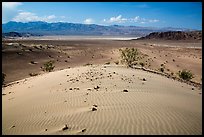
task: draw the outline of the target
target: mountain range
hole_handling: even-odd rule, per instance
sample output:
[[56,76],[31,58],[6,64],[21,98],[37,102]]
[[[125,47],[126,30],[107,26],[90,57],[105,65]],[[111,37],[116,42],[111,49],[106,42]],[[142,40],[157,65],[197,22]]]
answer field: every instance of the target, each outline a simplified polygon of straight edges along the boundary
[[80,35],[107,36],[135,36],[140,37],[145,36],[153,32],[157,32],[176,31],[193,31],[192,29],[182,28],[165,27],[165,28],[148,27],[132,26],[127,26],[115,25],[105,26],[93,24],[88,24],[68,23],[63,22],[49,23],[40,21],[23,23],[24,22],[18,22],[10,21],[10,22],[3,24],[2,25],[2,33],[14,32],[23,33],[30,33],[34,35]]

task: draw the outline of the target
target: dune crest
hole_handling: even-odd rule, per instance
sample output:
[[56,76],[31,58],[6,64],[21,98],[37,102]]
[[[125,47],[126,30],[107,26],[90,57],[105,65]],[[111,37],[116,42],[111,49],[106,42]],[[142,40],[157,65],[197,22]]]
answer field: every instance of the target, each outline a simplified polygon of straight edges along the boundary
[[192,91],[192,86],[158,75],[140,70],[133,69],[118,65],[92,65],[72,68],[40,75],[22,80],[15,84],[3,88],[2,105],[2,115],[3,124],[2,132],[4,135],[11,134],[98,134],[108,134],[112,135],[119,134],[146,134],[150,135],[155,134],[161,134],[165,135],[172,134],[202,134],[202,95],[198,94],[202,91],[196,88]]

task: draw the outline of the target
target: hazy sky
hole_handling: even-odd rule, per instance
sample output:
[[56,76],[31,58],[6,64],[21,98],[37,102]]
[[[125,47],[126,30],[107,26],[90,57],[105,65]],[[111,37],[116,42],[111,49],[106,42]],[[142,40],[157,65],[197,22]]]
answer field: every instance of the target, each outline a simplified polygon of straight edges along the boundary
[[146,26],[155,27],[178,27],[196,29],[202,29],[202,2],[2,2],[2,22],[5,23],[9,21],[25,22],[34,21],[59,22],[84,23],[88,24],[111,25],[115,24],[120,25]]

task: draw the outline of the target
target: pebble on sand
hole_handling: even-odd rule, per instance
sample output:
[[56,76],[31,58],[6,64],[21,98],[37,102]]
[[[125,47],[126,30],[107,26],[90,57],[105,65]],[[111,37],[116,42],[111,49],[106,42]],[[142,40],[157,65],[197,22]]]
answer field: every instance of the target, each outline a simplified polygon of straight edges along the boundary
[[65,123],[65,125],[62,129],[63,131],[68,129],[68,127]]
[[125,89],[124,91],[123,89],[123,92],[127,92],[129,91]]
[[95,87],[93,88],[95,89],[99,89],[101,87],[97,86]]
[[12,126],[10,127],[13,128],[16,126],[14,125]]
[[97,105],[95,104],[92,106],[97,107]]
[[85,132],[86,131],[85,127],[83,130],[82,128],[82,132]]
[[98,109],[94,107],[93,106],[92,111],[96,111]]

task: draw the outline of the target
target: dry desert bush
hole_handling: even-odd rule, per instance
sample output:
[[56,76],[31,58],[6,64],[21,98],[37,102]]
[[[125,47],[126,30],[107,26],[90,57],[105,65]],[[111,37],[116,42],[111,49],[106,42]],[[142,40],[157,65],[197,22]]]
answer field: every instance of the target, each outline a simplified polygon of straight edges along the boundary
[[139,59],[139,53],[137,49],[135,48],[126,48],[123,50],[124,49],[119,49],[119,50],[121,53],[122,63],[125,63],[128,67],[132,67],[133,63]]

